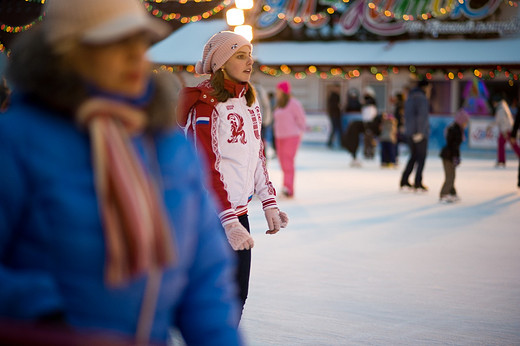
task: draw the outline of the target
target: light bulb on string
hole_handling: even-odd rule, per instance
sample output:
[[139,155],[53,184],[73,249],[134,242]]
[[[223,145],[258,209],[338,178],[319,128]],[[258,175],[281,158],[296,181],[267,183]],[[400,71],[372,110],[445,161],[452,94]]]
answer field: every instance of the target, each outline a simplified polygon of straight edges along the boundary
[[235,0],[235,6],[239,9],[245,10],[252,9],[254,5],[254,4],[253,0]]
[[234,28],[234,32],[244,37],[249,41],[251,41],[253,38],[253,30],[251,25],[239,25]]
[[236,26],[243,25],[245,21],[244,11],[242,9],[232,8],[233,9],[229,9],[226,13],[226,20],[228,25],[231,26]]

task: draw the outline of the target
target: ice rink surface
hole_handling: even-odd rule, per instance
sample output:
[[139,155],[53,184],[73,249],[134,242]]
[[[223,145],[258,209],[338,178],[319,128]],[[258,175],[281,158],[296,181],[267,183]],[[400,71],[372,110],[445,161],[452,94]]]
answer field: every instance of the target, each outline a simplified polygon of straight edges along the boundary
[[[378,156],[372,161],[362,160],[363,168],[349,167],[350,159],[346,152],[319,146],[303,146],[297,155],[295,198],[279,200],[279,207],[291,217],[289,227],[275,235],[265,235],[267,227],[259,201],[254,199],[249,208],[250,224],[255,241],[249,296],[240,326],[246,345],[520,345],[520,190],[517,186],[518,163],[516,159],[509,160],[506,168],[495,168],[493,155],[462,155],[462,163],[457,170],[456,187],[462,201],[449,205],[439,203],[439,193],[444,177],[440,158],[434,153],[429,155],[424,172],[424,184],[430,188],[428,193],[403,192],[399,190],[399,179],[407,157],[403,155],[397,169],[381,169]],[[269,172],[277,190],[281,191],[282,175],[276,157],[268,160]]]

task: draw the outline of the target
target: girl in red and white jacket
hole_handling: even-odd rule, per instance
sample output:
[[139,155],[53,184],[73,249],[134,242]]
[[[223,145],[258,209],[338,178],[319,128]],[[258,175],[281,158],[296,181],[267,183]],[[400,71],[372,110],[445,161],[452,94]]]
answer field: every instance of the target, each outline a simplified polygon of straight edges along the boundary
[[219,205],[219,216],[229,242],[238,255],[238,266],[237,275],[242,303],[244,305],[248,293],[251,253],[254,242],[250,234],[247,213],[247,205],[255,193],[261,201],[268,225],[267,234],[274,234],[287,225],[288,219],[287,215],[279,210],[275,198],[276,194],[268,174],[261,136],[262,115],[253,88],[249,82],[253,64],[251,43],[242,36],[229,31],[222,31],[212,36],[204,47],[202,57],[195,69],[198,74],[211,74],[210,78],[195,87],[183,88],[180,97],[179,122],[189,137],[193,136],[197,150],[206,160],[206,166],[209,171],[208,189],[213,192]]

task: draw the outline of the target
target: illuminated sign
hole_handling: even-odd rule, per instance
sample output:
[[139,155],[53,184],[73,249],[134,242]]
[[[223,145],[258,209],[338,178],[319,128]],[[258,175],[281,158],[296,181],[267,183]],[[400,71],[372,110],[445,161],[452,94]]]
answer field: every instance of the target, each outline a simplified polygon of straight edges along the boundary
[[[439,35],[466,34],[473,34],[477,35],[490,34],[504,35],[520,32],[520,22],[517,15],[517,9],[500,0],[479,1],[480,5],[472,5],[473,1],[441,0],[418,1],[414,0],[265,0],[259,2],[254,12],[255,24],[255,36],[261,39],[275,36],[288,27],[294,31],[305,31],[306,38],[337,38],[353,36],[363,29],[372,34],[383,36],[396,36],[406,34],[422,33],[435,37]],[[510,18],[500,21],[480,21],[495,14],[501,3],[509,8],[505,12],[516,14]]]

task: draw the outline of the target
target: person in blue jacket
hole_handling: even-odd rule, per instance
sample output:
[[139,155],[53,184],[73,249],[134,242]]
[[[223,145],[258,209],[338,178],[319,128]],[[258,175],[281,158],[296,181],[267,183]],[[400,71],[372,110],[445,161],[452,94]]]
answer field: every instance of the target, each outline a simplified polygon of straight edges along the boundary
[[242,341],[237,329],[240,311],[234,280],[235,261],[216,213],[213,199],[204,189],[201,163],[191,145],[175,124],[175,105],[171,103],[170,75],[153,74],[146,52],[151,43],[166,36],[169,31],[166,25],[149,15],[138,0],[48,0],[44,6],[46,14],[40,26],[24,32],[12,49],[7,75],[14,88],[11,107],[0,118],[0,344],[116,344],[133,345],[166,344],[176,328],[188,345],[241,345]]

